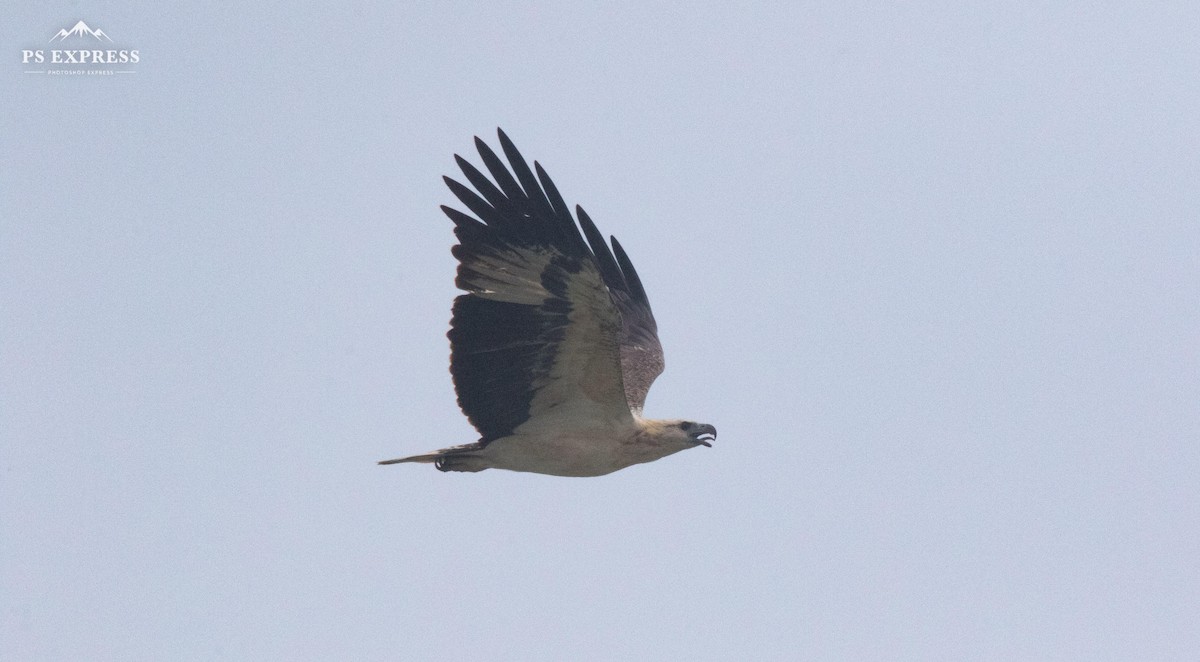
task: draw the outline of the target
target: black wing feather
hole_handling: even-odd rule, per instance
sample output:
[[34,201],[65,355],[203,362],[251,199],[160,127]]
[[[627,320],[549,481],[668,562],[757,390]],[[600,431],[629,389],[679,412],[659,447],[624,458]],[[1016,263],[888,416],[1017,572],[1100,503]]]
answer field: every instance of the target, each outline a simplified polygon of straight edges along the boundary
[[459,200],[473,213],[488,226],[499,227],[503,226],[508,222],[499,212],[474,192],[455,180],[448,177],[443,177],[446,184]]
[[498,210],[510,205],[509,199],[511,194],[498,188],[477,169],[460,156],[455,155],[456,162],[471,184],[490,206]]
[[612,254],[595,224],[581,206],[576,206],[576,211],[579,221],[592,252],[598,261],[601,273],[606,285],[610,288],[622,291],[626,289],[624,277]]
[[572,246],[575,251],[584,252],[588,250],[576,227],[575,222],[570,213],[569,209],[554,183],[538,162],[534,161],[534,166],[547,200],[560,227],[560,233],[566,243]]
[[512,200],[525,201],[531,198],[536,199],[536,193],[527,194],[516,181],[492,149],[477,136],[474,143],[486,167],[506,195]]
[[653,322],[653,317],[650,313],[650,303],[641,281],[631,261],[614,235],[610,238],[621,273],[624,275],[626,284],[633,301],[643,310],[645,315]]

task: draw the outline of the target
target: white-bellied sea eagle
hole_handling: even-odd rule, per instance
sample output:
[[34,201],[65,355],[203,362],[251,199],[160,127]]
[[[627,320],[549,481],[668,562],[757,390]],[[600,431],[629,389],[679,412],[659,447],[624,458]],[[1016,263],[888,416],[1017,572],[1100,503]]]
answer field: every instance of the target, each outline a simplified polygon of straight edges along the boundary
[[388,464],[407,462],[434,463],[439,470],[474,472],[490,468],[565,476],[598,476],[698,446],[709,446],[716,436],[715,426],[690,421],[644,419],[641,412],[649,387],[665,366],[651,306],[634,267],[614,236],[611,251],[589,216],[577,205],[578,225],[553,182],[535,160],[533,171],[503,131],[497,133],[511,171],[479,137],[474,141],[491,180],[460,156],[454,158],[475,191],[448,177],[443,179],[472,216],[444,205],[442,209],[454,223],[458,243],[451,251],[459,263],[455,285],[466,293],[457,297],[452,308],[450,367],[460,407],[480,435],[478,442],[379,463]]

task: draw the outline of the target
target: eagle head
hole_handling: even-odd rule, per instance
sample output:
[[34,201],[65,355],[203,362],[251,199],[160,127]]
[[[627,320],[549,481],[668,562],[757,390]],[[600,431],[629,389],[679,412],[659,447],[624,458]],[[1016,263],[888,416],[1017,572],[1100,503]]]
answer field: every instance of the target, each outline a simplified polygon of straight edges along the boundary
[[707,447],[711,447],[711,442],[716,440],[716,429],[713,425],[694,422],[692,421],[678,421],[675,426],[679,431],[682,436],[681,441],[689,446],[695,446],[702,445]]

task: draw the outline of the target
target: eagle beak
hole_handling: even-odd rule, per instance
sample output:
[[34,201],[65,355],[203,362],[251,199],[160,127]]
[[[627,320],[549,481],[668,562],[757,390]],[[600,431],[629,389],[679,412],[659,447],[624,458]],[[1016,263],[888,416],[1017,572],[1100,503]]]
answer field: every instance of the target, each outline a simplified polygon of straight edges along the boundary
[[716,437],[716,430],[714,426],[706,424],[700,427],[694,440],[697,445],[702,445],[708,447],[712,447],[711,441],[715,441]]

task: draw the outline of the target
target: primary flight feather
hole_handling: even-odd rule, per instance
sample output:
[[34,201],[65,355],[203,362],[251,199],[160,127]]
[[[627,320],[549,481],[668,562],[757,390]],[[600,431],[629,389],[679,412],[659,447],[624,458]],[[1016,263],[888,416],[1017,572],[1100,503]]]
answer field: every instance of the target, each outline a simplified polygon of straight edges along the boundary
[[589,216],[577,205],[578,225],[552,181],[536,161],[533,171],[503,131],[497,133],[509,167],[478,137],[474,142],[491,179],[456,154],[455,160],[474,190],[446,176],[445,183],[471,214],[443,206],[460,242],[451,249],[459,264],[455,285],[466,293],[454,299],[451,324],[451,371],[460,407],[480,435],[479,441],[430,453],[380,462],[384,464],[411,462],[433,463],[440,471],[476,471],[493,468],[566,476],[598,476],[697,446],[710,446],[717,433],[712,425],[680,420],[654,420],[641,417],[647,392],[665,364],[650,303],[630,259],[614,237],[611,251]]

